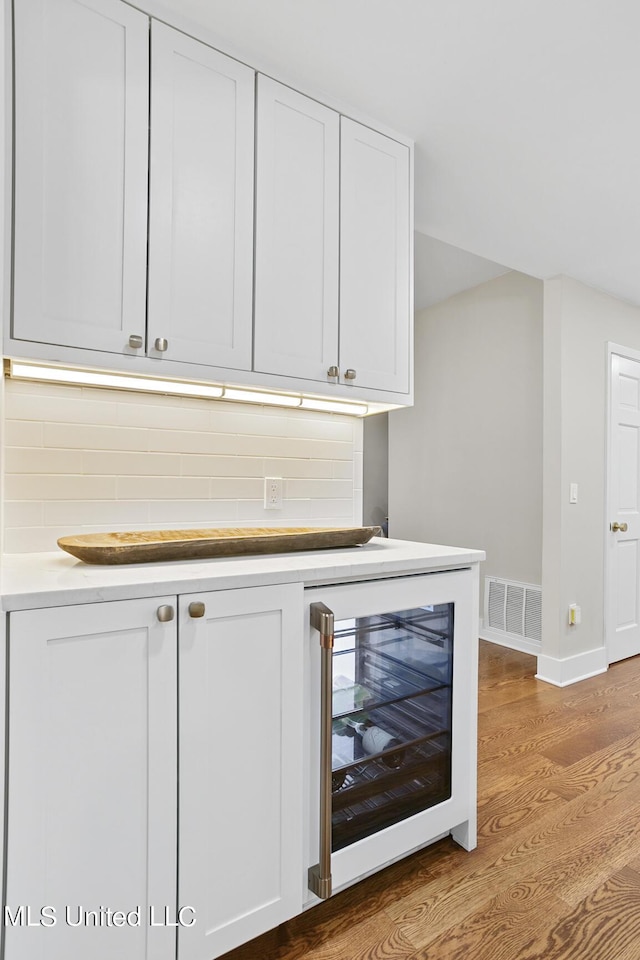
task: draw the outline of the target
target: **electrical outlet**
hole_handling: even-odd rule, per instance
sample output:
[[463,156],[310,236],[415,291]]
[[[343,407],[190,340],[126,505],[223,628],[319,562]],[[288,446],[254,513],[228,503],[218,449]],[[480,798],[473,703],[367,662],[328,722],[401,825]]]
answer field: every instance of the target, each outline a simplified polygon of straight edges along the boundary
[[282,509],[283,487],[283,482],[282,478],[267,477],[264,481],[264,509]]

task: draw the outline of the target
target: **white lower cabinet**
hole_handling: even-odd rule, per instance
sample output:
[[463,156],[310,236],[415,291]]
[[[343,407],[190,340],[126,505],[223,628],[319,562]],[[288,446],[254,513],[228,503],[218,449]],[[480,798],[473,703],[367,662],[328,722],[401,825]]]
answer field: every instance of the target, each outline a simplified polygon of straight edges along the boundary
[[175,912],[176,842],[176,624],[159,620],[157,609],[175,604],[175,599],[154,598],[19,612],[10,614],[8,808],[5,938],[5,960],[166,960],[175,958],[175,927],[150,925],[151,907],[159,920]]
[[18,612],[10,614],[7,866],[4,960],[176,960],[176,937],[179,960],[210,960],[289,918],[302,910],[302,584],[289,584],[162,598],[118,601]]
[[181,597],[179,604],[180,638],[180,784],[179,903],[194,907],[198,923],[178,929],[178,960],[210,960],[301,912],[302,906],[302,718],[302,584],[287,584]]
[[12,612],[9,616],[7,845],[4,960],[213,960],[381,867],[448,833],[467,850],[476,845],[476,706],[478,571],[474,563],[468,569],[307,588],[300,582]]

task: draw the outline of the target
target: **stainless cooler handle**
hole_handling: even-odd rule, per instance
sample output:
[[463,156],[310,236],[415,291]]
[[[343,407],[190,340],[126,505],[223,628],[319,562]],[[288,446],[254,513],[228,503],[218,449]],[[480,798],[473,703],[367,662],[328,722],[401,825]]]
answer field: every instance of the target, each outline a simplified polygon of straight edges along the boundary
[[320,802],[319,863],[309,869],[308,876],[309,889],[319,898],[326,899],[331,896],[332,793],[331,786],[332,762],[332,661],[334,641],[334,614],[324,603],[318,602],[310,605],[311,626],[320,633],[321,659],[321,730],[320,753]]

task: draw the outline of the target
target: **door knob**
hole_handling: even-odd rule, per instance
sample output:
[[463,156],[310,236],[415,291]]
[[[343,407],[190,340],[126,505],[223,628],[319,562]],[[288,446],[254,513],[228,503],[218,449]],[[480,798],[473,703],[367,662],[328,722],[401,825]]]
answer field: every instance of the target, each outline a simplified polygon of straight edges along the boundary
[[164,338],[156,338],[154,346],[158,352],[165,352],[168,347],[168,341]]
[[345,380],[355,380],[357,375],[355,369],[350,368],[345,371],[345,372],[344,376]]
[[202,602],[194,601],[189,604],[188,610],[190,618],[202,618],[205,613],[205,604]]
[[331,365],[327,371],[327,376],[334,379],[339,376],[339,368],[335,365]]
[[628,524],[625,522],[620,523],[616,522],[611,523],[610,528],[612,532],[627,532],[628,528]]
[[142,348],[143,344],[143,338],[138,335],[130,335],[128,342],[129,346],[133,349],[138,349]]
[[174,618],[174,608],[170,605],[160,605],[157,610],[157,617],[160,622],[171,622]]

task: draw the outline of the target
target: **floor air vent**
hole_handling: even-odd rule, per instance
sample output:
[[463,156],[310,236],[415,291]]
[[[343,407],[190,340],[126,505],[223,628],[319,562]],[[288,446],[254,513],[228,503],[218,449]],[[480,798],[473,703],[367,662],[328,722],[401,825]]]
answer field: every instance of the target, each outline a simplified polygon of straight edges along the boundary
[[541,641],[541,587],[533,585],[487,577],[485,577],[485,590],[483,634],[487,639],[530,652],[534,651]]

